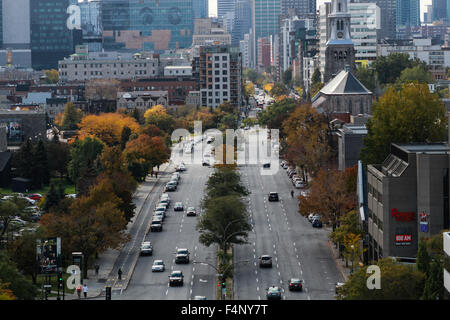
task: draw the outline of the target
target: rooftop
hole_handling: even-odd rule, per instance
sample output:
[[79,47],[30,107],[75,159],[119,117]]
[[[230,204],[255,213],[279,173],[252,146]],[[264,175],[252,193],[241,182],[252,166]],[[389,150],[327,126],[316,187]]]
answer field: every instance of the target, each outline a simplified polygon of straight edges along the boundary
[[445,143],[415,143],[413,144],[392,144],[394,145],[400,149],[406,152],[411,153],[443,153],[450,152],[450,145],[449,145]]
[[343,70],[338,74],[323,87],[320,91],[321,93],[330,95],[331,94],[364,94],[368,95],[373,93],[367,89],[352,73],[348,71]]

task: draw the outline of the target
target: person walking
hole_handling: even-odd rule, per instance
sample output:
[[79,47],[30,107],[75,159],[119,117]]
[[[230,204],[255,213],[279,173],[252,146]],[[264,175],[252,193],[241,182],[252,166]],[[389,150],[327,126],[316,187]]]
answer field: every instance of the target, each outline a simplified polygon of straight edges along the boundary
[[82,288],[81,284],[79,284],[76,289],[79,300],[81,297]]
[[97,277],[99,273],[99,265],[97,265],[99,264],[95,265],[95,271]]
[[118,279],[121,280],[122,280],[122,272],[121,268],[119,268],[118,273]]
[[84,284],[83,289],[84,298],[87,298],[88,288],[86,284]]
[[291,190],[291,195],[292,199],[294,196],[294,192],[295,191]]

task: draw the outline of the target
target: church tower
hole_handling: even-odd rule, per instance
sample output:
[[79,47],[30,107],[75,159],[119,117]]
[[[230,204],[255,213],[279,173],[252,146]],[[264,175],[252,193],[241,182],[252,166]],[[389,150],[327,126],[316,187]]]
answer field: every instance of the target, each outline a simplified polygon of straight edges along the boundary
[[350,35],[350,15],[348,12],[348,0],[332,0],[331,8],[331,12],[328,16],[328,21],[329,39],[326,46],[325,59],[324,84],[328,82],[342,70],[348,69],[351,73],[356,74],[355,57],[356,51]]

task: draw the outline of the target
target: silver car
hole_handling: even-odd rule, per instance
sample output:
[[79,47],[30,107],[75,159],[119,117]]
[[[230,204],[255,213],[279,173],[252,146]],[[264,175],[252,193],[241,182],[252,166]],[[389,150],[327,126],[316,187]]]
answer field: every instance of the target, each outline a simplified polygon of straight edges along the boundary
[[163,261],[164,260],[155,260],[153,263],[152,268],[152,272],[161,272],[165,271],[165,265]]

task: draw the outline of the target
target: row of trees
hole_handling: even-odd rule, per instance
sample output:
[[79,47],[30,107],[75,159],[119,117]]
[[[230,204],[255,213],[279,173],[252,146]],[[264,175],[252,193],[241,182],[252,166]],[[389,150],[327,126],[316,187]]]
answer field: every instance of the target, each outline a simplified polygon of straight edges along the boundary
[[220,249],[219,256],[221,260],[219,267],[219,271],[224,274],[224,278],[232,276],[232,269],[228,262],[229,258],[227,252],[232,244],[241,244],[245,243],[248,236],[248,232],[251,231],[251,226],[248,221],[249,217],[246,205],[242,197],[248,195],[249,191],[240,183],[240,176],[235,167],[224,165],[216,168],[214,173],[209,179],[207,183],[206,194],[203,200],[202,205],[205,211],[198,221],[197,230],[200,232],[199,241],[206,246],[217,244]]

